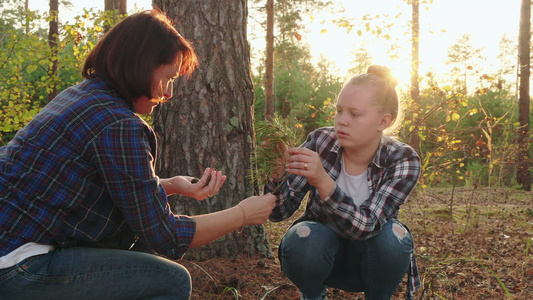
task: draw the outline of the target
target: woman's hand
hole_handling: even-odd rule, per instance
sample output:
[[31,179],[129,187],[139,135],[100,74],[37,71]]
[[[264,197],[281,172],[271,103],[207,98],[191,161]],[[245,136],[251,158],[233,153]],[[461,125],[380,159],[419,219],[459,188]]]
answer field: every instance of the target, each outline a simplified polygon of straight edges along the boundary
[[193,198],[197,200],[203,200],[216,194],[226,180],[226,176],[222,175],[221,171],[212,170],[211,168],[206,168],[203,175],[197,183],[193,183],[191,178],[191,186],[189,190],[189,197]]
[[275,206],[276,197],[270,193],[265,195],[259,196],[254,196],[247,198],[243,200],[237,205],[242,209],[243,215],[243,222],[242,226],[247,225],[256,225],[263,224],[267,220]]
[[290,155],[287,160],[286,169],[289,173],[301,176],[306,177],[309,184],[317,188],[322,198],[325,198],[332,190],[334,186],[334,182],[324,169],[319,155],[315,152],[306,148],[289,148],[286,152]]
[[206,244],[222,236],[240,228],[246,225],[256,225],[263,224],[271,214],[272,210],[275,206],[276,197],[270,193],[266,195],[249,197],[243,200],[237,205],[222,211],[214,212],[208,214],[192,216],[196,223],[196,229],[192,243],[190,245],[191,248]]
[[187,176],[178,176],[167,179],[160,179],[168,195],[173,194],[179,194],[199,200],[203,200],[216,194],[226,180],[226,176],[220,171],[213,170],[210,168],[206,168],[200,180],[194,183],[193,182],[195,178]]

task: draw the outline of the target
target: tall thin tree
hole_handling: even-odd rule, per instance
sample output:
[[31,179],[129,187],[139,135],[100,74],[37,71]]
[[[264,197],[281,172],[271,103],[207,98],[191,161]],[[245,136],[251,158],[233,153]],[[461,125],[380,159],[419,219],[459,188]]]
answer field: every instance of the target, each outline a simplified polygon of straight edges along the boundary
[[119,14],[122,15],[128,14],[127,13],[127,0],[119,0],[118,9]]
[[[113,23],[115,23],[118,19],[118,15],[123,15],[127,14],[127,0],[105,0],[104,5],[104,9],[112,18]],[[106,25],[105,24],[104,29],[106,32],[110,29],[111,25]]]
[[[29,18],[26,18],[25,25],[25,34],[27,35],[29,34],[29,30],[30,20]],[[29,9],[29,0],[25,0],[25,13],[28,13]]]
[[411,26],[412,36],[411,73],[411,80],[410,93],[413,107],[412,118],[413,130],[410,135],[410,144],[420,155],[420,138],[418,133],[418,129],[416,125],[416,112],[418,111],[420,104],[419,70],[419,40],[420,36],[419,5],[419,0],[412,0],[412,22]]
[[471,34],[463,34],[457,41],[457,43],[450,46],[447,52],[448,59],[445,63],[449,65],[455,66],[452,70],[452,74],[455,78],[457,85],[464,90],[463,94],[467,93],[469,86],[469,74],[473,74],[474,70],[477,66],[477,61],[483,58],[481,57],[482,48],[474,48],[471,41]]
[[266,50],[265,69],[265,110],[264,114],[265,120],[272,120],[274,113],[275,109],[274,88],[274,0],[267,0],[266,6],[267,18]]
[[522,0],[521,6],[519,36],[519,79],[520,83],[519,94],[518,116],[520,129],[519,130],[518,139],[519,151],[517,165],[517,182],[522,185],[523,189],[527,191],[531,191],[531,177],[529,167],[529,127],[530,97],[529,93],[530,71],[530,54],[531,26],[531,0]]
[[[253,89],[250,66],[250,52],[247,36],[247,25],[248,9],[246,0],[218,1],[174,0],[154,0],[153,4],[163,10],[174,22],[179,32],[192,42],[201,64],[189,80],[183,78],[174,82],[175,97],[169,102],[156,108],[152,114],[154,129],[158,138],[158,155],[157,172],[161,177],[182,174],[199,177],[206,167],[214,167],[227,175],[227,180],[217,195],[202,202],[180,196],[170,196],[169,201],[176,212],[193,215],[225,209],[252,195],[256,189],[249,179],[251,164],[250,158],[255,146],[253,126]],[[273,256],[263,226],[251,226],[244,228],[241,234],[233,233],[202,247],[193,249],[187,254],[187,258],[202,259],[217,257],[234,257],[242,254],[251,255]]]
[[50,101],[57,96],[58,90],[54,79],[57,75],[58,69],[58,40],[59,26],[58,17],[59,5],[58,0],[50,0],[49,5],[50,18],[49,25],[49,35],[48,40],[49,46],[51,50],[51,65],[49,65],[48,75],[51,79],[52,85],[51,89],[48,93],[48,101]]

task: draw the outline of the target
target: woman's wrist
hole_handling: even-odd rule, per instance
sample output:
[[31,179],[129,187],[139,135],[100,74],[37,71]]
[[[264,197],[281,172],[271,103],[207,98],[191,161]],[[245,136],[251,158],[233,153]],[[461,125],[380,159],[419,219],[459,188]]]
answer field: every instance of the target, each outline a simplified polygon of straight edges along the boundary
[[175,176],[177,177],[170,178],[160,179],[160,182],[163,187],[164,188],[167,195],[178,194],[186,196],[190,196],[186,193],[187,189],[184,185],[188,183],[190,183],[187,179],[181,176]]
[[243,229],[246,224],[246,214],[244,209],[241,205],[240,202],[239,204],[235,205],[240,208],[242,212],[242,225],[240,227],[239,232],[242,232]]

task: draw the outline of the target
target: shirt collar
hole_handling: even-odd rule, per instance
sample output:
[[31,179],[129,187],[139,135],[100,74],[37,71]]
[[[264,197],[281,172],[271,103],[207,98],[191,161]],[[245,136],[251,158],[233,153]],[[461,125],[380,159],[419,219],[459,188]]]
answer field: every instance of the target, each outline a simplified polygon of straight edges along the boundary
[[375,165],[376,167],[381,168],[384,166],[387,158],[387,145],[385,141],[386,137],[382,136],[380,140],[380,143],[375,155],[371,163]]
[[341,146],[337,138],[335,136],[333,147],[332,145],[331,152],[338,153],[339,153],[342,147]]
[[107,91],[107,92],[112,98],[115,101],[122,104],[134,113],[135,113],[135,109],[133,103],[129,103],[129,104],[124,100],[106,79],[101,76],[96,75],[98,76],[92,77],[94,78],[87,79],[90,83],[92,85],[100,88]]
[[[380,140],[380,143],[377,150],[375,155],[372,160],[370,164],[374,164],[376,167],[380,168],[384,165],[387,158],[387,149],[386,151],[387,146],[385,142],[386,137],[382,136]],[[338,139],[336,137],[334,143],[332,147],[331,152],[338,153],[341,151],[342,147],[339,143]]]

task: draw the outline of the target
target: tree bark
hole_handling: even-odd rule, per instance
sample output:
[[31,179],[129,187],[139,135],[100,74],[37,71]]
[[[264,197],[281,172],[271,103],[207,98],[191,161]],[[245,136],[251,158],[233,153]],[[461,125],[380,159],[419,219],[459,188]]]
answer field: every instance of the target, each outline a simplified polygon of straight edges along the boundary
[[50,101],[56,97],[58,93],[55,77],[57,76],[58,68],[58,31],[59,27],[58,18],[58,0],[50,0],[49,4],[50,8],[50,16],[51,16],[49,24],[49,38],[48,40],[51,51],[51,59],[52,65],[49,67],[48,74],[51,79],[53,85],[48,93],[47,101]]
[[412,66],[411,81],[410,94],[413,102],[412,119],[413,130],[410,135],[410,140],[409,144],[414,148],[416,152],[420,155],[420,140],[417,123],[417,115],[420,106],[420,102],[419,74],[419,39],[420,35],[419,8],[419,0],[413,0],[412,5],[412,47],[411,68]]
[[274,116],[275,109],[274,88],[274,0],[267,0],[266,8],[267,16],[267,23],[266,46],[266,52],[265,75],[265,109],[264,116],[265,120],[271,120]]
[[[118,17],[117,14],[118,12],[118,15],[123,15],[127,14],[127,0],[103,0],[105,1],[104,5],[104,9],[106,12],[110,12],[109,15],[113,17],[112,18],[113,24],[117,22]],[[104,31],[106,32],[113,26],[106,25],[104,27]]]
[[127,0],[119,0],[118,9],[120,15],[124,15],[127,14]]
[[[112,12],[110,13],[109,13],[112,17],[113,22],[115,19],[115,14],[114,12],[115,8],[115,4],[114,0],[105,0],[104,6],[104,10],[107,14],[107,12]],[[104,25],[104,32],[106,32],[112,27],[108,24]]]
[[[25,34],[28,35],[29,33],[29,27],[30,21],[29,23],[29,18],[26,18],[25,23]],[[28,13],[29,7],[29,0],[25,0],[25,13]]]
[[517,167],[517,182],[522,185],[523,189],[527,191],[531,191],[531,178],[529,168],[529,122],[530,100],[529,90],[530,72],[530,54],[531,24],[531,0],[522,0],[519,36],[519,59],[520,83],[518,112],[519,126],[518,142],[519,148]]
[[[181,196],[171,196],[169,200],[175,213],[191,215],[203,214],[228,208],[257,192],[257,188],[249,181],[249,171],[251,167],[250,157],[255,148],[255,139],[253,129],[253,85],[250,74],[250,53],[246,29],[248,11],[245,0],[220,1],[174,0],[153,0],[154,6],[161,8],[173,21],[179,32],[186,38],[192,42],[200,61],[200,66],[189,80],[182,78],[175,81],[174,86],[175,94],[170,102],[156,107],[152,116],[154,129],[158,138],[158,153],[157,174],[162,177],[181,175],[200,176],[206,167],[212,167],[222,171],[228,176],[225,184],[215,196],[200,202]],[[273,257],[263,226],[249,226],[240,234],[234,232],[209,244],[189,251],[186,258],[199,260],[216,257],[235,257],[241,255],[260,255],[266,257]]]

